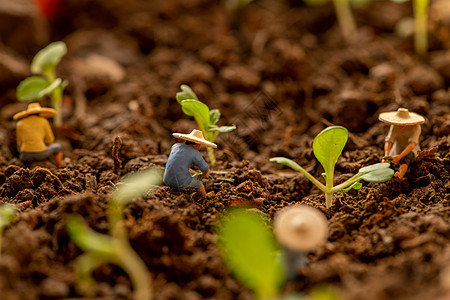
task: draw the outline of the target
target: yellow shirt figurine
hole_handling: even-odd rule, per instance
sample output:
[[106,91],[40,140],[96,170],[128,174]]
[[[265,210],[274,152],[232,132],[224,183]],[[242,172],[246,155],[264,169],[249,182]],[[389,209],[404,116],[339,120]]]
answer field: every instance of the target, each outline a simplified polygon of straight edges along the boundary
[[28,105],[27,110],[20,112],[14,115],[13,119],[18,121],[16,128],[17,141],[17,145],[20,156],[20,160],[25,163],[44,160],[48,158],[52,155],[55,155],[55,161],[57,166],[60,167],[62,163],[62,149],[60,145],[54,142],[55,138],[47,118],[50,118],[56,115],[56,110],[49,108],[42,108],[39,103],[32,103]]
[[421,132],[420,124],[424,123],[425,121],[424,117],[418,114],[409,111],[405,108],[400,108],[394,112],[387,112],[379,114],[379,120],[391,125],[389,132],[385,140],[384,151],[385,157],[391,157],[387,160],[393,164],[400,163],[400,168],[394,175],[398,180],[402,180],[408,169],[409,165],[416,155],[418,150],[420,150],[419,143],[419,139]]

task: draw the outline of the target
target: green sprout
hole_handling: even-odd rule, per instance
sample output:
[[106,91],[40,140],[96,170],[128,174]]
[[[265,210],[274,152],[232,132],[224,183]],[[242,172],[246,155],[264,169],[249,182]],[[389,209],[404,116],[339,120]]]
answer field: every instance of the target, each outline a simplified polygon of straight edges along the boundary
[[6,204],[0,207],[0,255],[1,257],[2,241],[2,236],[4,228],[11,223],[14,219],[18,211],[17,210],[14,206],[7,204]]
[[[355,20],[352,12],[350,4],[352,3],[358,5],[363,5],[367,4],[370,0],[332,0],[335,10],[340,29],[341,32],[344,38],[348,43],[354,40],[357,31],[356,26]],[[310,5],[321,5],[326,3],[331,0],[305,0],[306,3]]]
[[224,262],[238,280],[255,293],[255,299],[276,300],[341,300],[334,290],[326,286],[320,286],[313,289],[310,296],[306,296],[299,294],[280,295],[280,290],[286,279],[285,271],[283,265],[284,256],[274,234],[270,227],[270,221],[261,212],[237,208],[229,211],[221,217],[217,230],[219,238],[219,249]]
[[[425,55],[428,50],[428,35],[427,24],[428,16],[429,0],[413,0],[414,16],[414,44],[415,52],[420,55]],[[390,0],[394,2],[401,3],[409,0]]]
[[[218,126],[216,125],[220,118],[221,114],[218,109],[214,109],[210,110],[208,106],[200,101],[199,101],[197,96],[189,86],[185,85],[181,85],[180,87],[182,91],[176,94],[176,99],[181,106],[184,113],[189,116],[193,116],[199,128],[202,132],[206,140],[213,143],[219,133],[223,133],[230,132],[236,129],[236,126]],[[216,163],[216,160],[213,149],[208,147],[207,149],[209,158],[213,167]]]
[[335,165],[344,148],[348,138],[348,131],[344,127],[338,126],[332,126],[325,129],[318,134],[314,140],[313,145],[313,150],[314,154],[325,170],[325,176],[326,183],[325,185],[315,178],[304,169],[296,163],[288,158],[280,157],[271,158],[270,161],[279,163],[290,167],[293,169],[302,173],[314,184],[325,193],[326,203],[326,207],[330,208],[332,204],[332,195],[337,192],[342,191],[348,191],[348,187],[357,189],[361,187],[358,181],[363,180],[370,182],[383,182],[392,178],[394,172],[390,167],[390,163],[377,163],[360,169],[358,173],[343,183],[334,187],[334,175]]
[[147,300],[152,299],[153,294],[150,283],[152,283],[145,264],[132,248],[128,240],[125,228],[123,224],[123,211],[125,206],[133,201],[134,198],[141,197],[145,195],[154,188],[155,185],[160,184],[162,176],[159,171],[152,169],[133,174],[125,179],[118,189],[113,195],[109,203],[108,212],[108,219],[110,236],[98,233],[87,227],[79,215],[70,215],[67,221],[67,229],[70,236],[78,247],[82,249],[85,253],[80,256],[76,261],[76,271],[78,282],[78,287],[81,293],[91,296],[95,284],[91,274],[93,270],[102,264],[107,263],[115,264],[123,268],[130,277],[133,286],[135,290],[134,300]]
[[225,263],[236,277],[239,280],[250,289],[255,292],[257,299],[272,299],[277,296],[281,287],[285,280],[282,266],[277,258],[277,252],[279,248],[274,235],[265,223],[262,217],[254,212],[243,209],[234,209],[223,216],[218,228],[219,242],[221,253]]
[[31,72],[33,75],[23,80],[18,86],[16,92],[16,96],[18,100],[27,102],[40,100],[46,96],[49,96],[51,100],[51,105],[56,111],[56,115],[54,119],[54,124],[58,126],[62,125],[62,120],[61,111],[63,91],[68,82],[56,77],[56,68],[61,59],[67,53],[67,48],[64,42],[58,41],[50,44],[46,47],[38,52],[33,59],[31,65]]

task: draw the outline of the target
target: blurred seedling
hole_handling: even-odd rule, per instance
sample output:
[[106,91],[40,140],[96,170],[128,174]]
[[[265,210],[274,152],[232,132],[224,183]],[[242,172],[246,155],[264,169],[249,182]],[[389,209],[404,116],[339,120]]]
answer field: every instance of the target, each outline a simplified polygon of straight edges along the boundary
[[14,206],[7,204],[0,206],[0,255],[1,257],[2,241],[2,237],[4,228],[10,224],[14,219],[18,211],[17,210]]
[[331,126],[320,132],[313,141],[313,152],[317,159],[321,164],[325,171],[325,185],[310,174],[306,170],[290,159],[282,157],[271,158],[270,161],[279,163],[287,166],[303,174],[316,186],[325,193],[326,203],[326,207],[330,208],[332,204],[332,195],[337,192],[342,191],[347,191],[352,188],[357,189],[361,187],[360,180],[364,180],[368,182],[383,182],[392,178],[394,172],[390,167],[390,163],[379,163],[361,168],[358,173],[346,181],[334,187],[334,177],[335,165],[344,148],[348,138],[348,131],[344,127],[338,126]]
[[152,169],[133,174],[127,177],[112,196],[108,208],[108,219],[110,236],[98,233],[87,227],[84,223],[81,216],[77,215],[70,215],[67,221],[67,229],[70,236],[77,246],[85,252],[76,260],[75,264],[78,288],[80,292],[88,296],[92,296],[94,290],[95,284],[91,274],[96,268],[102,264],[109,263],[120,266],[129,276],[135,291],[134,300],[147,300],[152,299],[153,295],[151,284],[151,278],[145,264],[132,248],[128,240],[127,234],[123,222],[123,211],[125,206],[130,203],[136,198],[144,196],[161,183],[162,176],[159,171]]
[[[428,48],[428,34],[427,25],[429,5],[429,0],[413,0],[414,18],[414,44],[415,52],[419,55],[426,55]],[[405,2],[410,0],[391,0],[391,1],[399,3]]]
[[[270,221],[268,217],[258,210],[251,210],[240,208],[234,208],[222,216],[217,228],[217,233],[219,237],[219,247],[221,255],[225,264],[239,281],[255,293],[255,299],[274,300],[338,300],[340,299],[334,291],[327,287],[314,288],[310,296],[306,296],[297,294],[280,295],[280,290],[285,281],[287,273],[285,269],[285,252],[281,250],[276,238],[270,227]],[[319,236],[311,236],[309,241],[303,240],[304,245],[311,246],[324,237],[319,234]]]
[[340,29],[342,35],[347,43],[351,43],[356,35],[357,31],[356,23],[351,8],[351,4],[362,6],[367,4],[371,0],[303,0],[309,5],[321,5],[332,1],[334,6],[336,15]]
[[284,281],[284,276],[282,266],[277,258],[277,252],[279,248],[274,235],[262,217],[254,211],[236,208],[231,210],[222,217],[218,230],[220,251],[225,263],[237,279],[254,292],[257,299],[275,299]]
[[[206,140],[213,143],[219,133],[223,133],[230,132],[236,129],[236,126],[216,126],[219,120],[221,115],[220,111],[217,109],[211,109],[205,104],[198,100],[198,97],[188,85],[180,85],[181,91],[176,94],[176,99],[181,106],[183,111],[186,115],[194,117],[195,120],[199,128],[202,132]],[[213,148],[208,147],[207,149],[209,158],[212,166],[216,165],[216,160]]]
[[40,100],[47,96],[51,99],[51,105],[56,111],[56,115],[54,118],[54,124],[58,126],[62,125],[62,118],[61,111],[63,91],[67,85],[67,81],[61,79],[56,77],[56,68],[62,57],[66,54],[67,50],[65,43],[61,41],[57,41],[50,44],[46,47],[38,52],[33,59],[31,65],[31,72],[33,75],[23,80],[18,86],[16,92],[16,96],[19,101],[29,102]]

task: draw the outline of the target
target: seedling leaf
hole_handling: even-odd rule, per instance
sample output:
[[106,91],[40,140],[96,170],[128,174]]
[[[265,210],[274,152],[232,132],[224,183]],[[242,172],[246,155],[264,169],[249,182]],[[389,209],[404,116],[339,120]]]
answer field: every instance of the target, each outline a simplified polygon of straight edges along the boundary
[[206,128],[208,127],[210,118],[210,111],[207,105],[197,100],[191,100],[184,100],[180,103],[182,107],[183,112],[188,116],[192,116],[196,119],[197,123],[200,121],[202,125]]
[[346,193],[352,189],[358,190],[362,188],[362,183],[358,182],[356,182],[350,186],[346,188],[344,188],[340,191]]
[[32,76],[23,80],[18,86],[16,92],[16,96],[19,101],[27,101],[25,102],[31,101],[38,100],[47,95],[57,88],[62,84],[62,80],[58,78],[52,82],[51,82],[44,78],[39,76]]
[[191,99],[199,101],[198,100],[198,98],[194,91],[188,86],[183,84],[183,85],[179,86],[182,91],[177,93],[176,95],[176,99],[180,104],[183,100],[187,100]]
[[236,126],[232,125],[233,126],[219,126],[211,125],[208,127],[208,131],[211,132],[218,132],[223,133],[230,132],[236,129]]
[[221,115],[220,111],[217,109],[212,109],[210,112],[210,123],[211,125],[215,125],[219,120]]
[[317,135],[313,142],[313,150],[314,154],[323,167],[328,178],[329,176],[333,177],[334,170],[334,166],[338,159],[344,148],[348,138],[348,134],[347,130],[343,127],[339,126],[332,126],[327,128],[321,132]]
[[134,198],[144,196],[153,189],[156,185],[160,185],[162,182],[162,175],[160,171],[156,169],[151,169],[139,172],[138,172],[128,176],[123,180],[118,190],[114,193],[113,198],[114,200],[119,202],[124,205],[130,203]]
[[368,182],[384,182],[391,179],[395,171],[389,168],[384,168],[382,169],[375,170],[362,176],[361,179],[362,179]]
[[277,262],[275,254],[276,250],[276,243],[273,234],[267,227],[261,217],[254,213],[243,209],[236,209],[231,211],[223,217],[219,229],[220,243],[219,245],[225,262],[237,278],[248,287],[256,292],[261,298],[275,296],[284,278],[281,265]]
[[7,204],[5,204],[0,207],[0,231],[2,231],[4,227],[11,223],[16,215],[18,211],[14,206]]
[[113,239],[107,236],[96,232],[92,230],[85,225],[81,216],[77,215],[70,215],[67,220],[67,229],[70,236],[77,246],[81,248],[84,252],[91,252],[108,257],[116,257],[114,246]]
[[54,73],[56,66],[60,61],[63,56],[67,53],[67,48],[64,42],[58,41],[50,44],[38,52],[33,59],[31,65],[31,72],[34,74],[44,74],[46,75],[50,73]]

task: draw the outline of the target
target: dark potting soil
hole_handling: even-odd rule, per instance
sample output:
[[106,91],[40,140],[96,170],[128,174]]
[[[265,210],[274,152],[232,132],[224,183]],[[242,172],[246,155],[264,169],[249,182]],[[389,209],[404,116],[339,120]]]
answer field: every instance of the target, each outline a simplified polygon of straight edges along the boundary
[[[18,160],[12,115],[26,108],[26,104],[15,102],[15,85],[29,73],[24,69],[34,53],[19,46],[28,43],[37,50],[46,43],[14,32],[2,33],[0,68],[1,137],[0,156],[0,203],[11,203],[21,211],[14,222],[5,229],[0,264],[0,299],[64,299],[82,297],[75,285],[74,260],[82,253],[69,238],[65,226],[68,214],[79,213],[92,229],[107,234],[107,203],[119,180],[125,175],[148,168],[164,168],[172,144],[176,142],[170,135],[174,132],[190,132],[197,124],[184,114],[174,98],[181,84],[189,84],[203,102],[222,111],[220,125],[235,124],[238,130],[218,137],[217,165],[211,169],[212,179],[204,180],[207,191],[215,191],[216,197],[201,198],[195,191],[178,191],[165,187],[126,206],[125,219],[131,245],[145,262],[152,276],[155,299],[251,299],[253,295],[231,275],[220,259],[214,227],[225,208],[238,205],[255,207],[271,217],[282,207],[301,203],[319,208],[329,219],[329,236],[327,245],[309,254],[310,263],[298,270],[298,278],[286,284],[282,293],[298,292],[307,294],[320,285],[330,285],[346,300],[450,299],[442,276],[450,265],[450,153],[450,93],[448,87],[450,80],[450,27],[445,17],[445,0],[432,1],[430,11],[430,50],[425,58],[414,55],[412,36],[400,37],[393,30],[398,21],[413,14],[409,3],[402,4],[380,1],[354,10],[359,30],[355,43],[344,43],[331,4],[311,8],[300,1],[255,0],[234,20],[225,9],[225,3],[207,0],[93,1],[65,0],[59,15],[47,26],[37,27],[16,17],[2,18],[26,32],[39,29],[43,40],[65,40],[69,50],[58,70],[61,77],[69,80],[64,107],[65,127],[54,129],[64,148],[65,161],[62,168],[56,168],[52,160],[25,165]],[[268,161],[273,155],[292,158],[318,178],[323,170],[311,151],[312,139],[329,124],[344,125],[350,132],[349,140],[336,168],[338,182],[343,181],[363,167],[381,161],[387,126],[377,120],[379,112],[394,110],[405,107],[426,117],[421,137],[422,154],[412,163],[404,181],[391,180],[385,183],[363,183],[361,190],[336,194],[332,208],[326,210],[324,195],[301,174]],[[97,282],[95,294],[102,299],[132,299],[132,287],[125,272],[113,265],[103,265],[93,272]],[[8,8],[2,8],[1,15],[15,16]],[[40,18],[27,16],[38,23]]]

